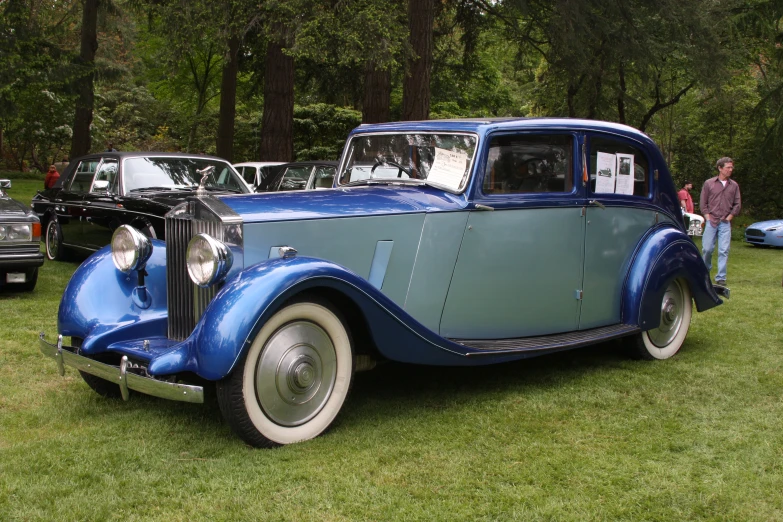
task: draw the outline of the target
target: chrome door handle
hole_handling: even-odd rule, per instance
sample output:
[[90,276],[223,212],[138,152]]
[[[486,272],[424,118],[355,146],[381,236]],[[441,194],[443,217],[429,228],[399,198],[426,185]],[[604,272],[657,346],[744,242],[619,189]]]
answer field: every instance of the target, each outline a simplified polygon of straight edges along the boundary
[[475,204],[475,209],[478,210],[489,211],[493,211],[495,210],[494,207],[489,206],[480,204]]
[[592,200],[588,203],[591,205],[594,205],[602,209],[602,210],[606,210],[606,207],[600,201],[596,200]]

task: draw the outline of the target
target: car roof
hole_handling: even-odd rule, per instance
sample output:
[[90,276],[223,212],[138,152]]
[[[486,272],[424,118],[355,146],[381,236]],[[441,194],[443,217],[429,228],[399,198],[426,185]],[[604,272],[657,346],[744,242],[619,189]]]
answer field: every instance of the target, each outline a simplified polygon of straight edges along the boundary
[[120,159],[132,157],[166,157],[183,158],[204,159],[220,161],[228,163],[224,158],[209,155],[192,153],[170,152],[146,151],[132,151],[112,152],[106,151],[88,154],[74,159],[71,163],[88,159],[94,159],[106,157],[114,157]]
[[394,122],[370,124],[363,124],[354,129],[351,134],[374,132],[394,132],[398,131],[415,132],[472,132],[483,134],[492,130],[512,129],[517,130],[526,128],[532,130],[544,128],[548,129],[577,130],[600,130],[614,132],[646,141],[650,139],[639,130],[623,124],[587,119],[556,117],[545,117],[525,118],[515,117],[513,118],[474,118]]
[[315,160],[313,161],[306,161],[292,162],[281,164],[280,163],[281,167],[286,167],[309,166],[316,166],[320,165],[327,166],[331,166],[338,167],[338,161],[326,160]]
[[234,167],[245,166],[257,167],[281,165],[285,162],[269,162],[263,161],[265,162],[242,162],[233,164]]

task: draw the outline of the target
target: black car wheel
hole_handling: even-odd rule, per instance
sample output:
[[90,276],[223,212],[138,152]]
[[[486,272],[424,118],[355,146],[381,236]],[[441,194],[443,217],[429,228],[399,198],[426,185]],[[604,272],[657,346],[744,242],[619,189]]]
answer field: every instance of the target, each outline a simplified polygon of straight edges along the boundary
[[65,256],[64,248],[62,242],[62,230],[56,218],[51,218],[47,225],[45,239],[45,247],[47,258],[50,260],[64,260]]

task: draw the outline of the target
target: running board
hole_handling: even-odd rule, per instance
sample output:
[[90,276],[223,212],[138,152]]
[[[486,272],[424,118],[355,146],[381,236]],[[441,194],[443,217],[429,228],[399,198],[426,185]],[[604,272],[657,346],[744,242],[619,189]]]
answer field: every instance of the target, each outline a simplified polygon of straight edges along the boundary
[[556,351],[594,344],[641,332],[640,327],[632,325],[619,324],[594,329],[543,336],[505,339],[487,340],[449,339],[454,342],[479,351],[465,353],[466,357],[501,355],[507,355],[522,352]]

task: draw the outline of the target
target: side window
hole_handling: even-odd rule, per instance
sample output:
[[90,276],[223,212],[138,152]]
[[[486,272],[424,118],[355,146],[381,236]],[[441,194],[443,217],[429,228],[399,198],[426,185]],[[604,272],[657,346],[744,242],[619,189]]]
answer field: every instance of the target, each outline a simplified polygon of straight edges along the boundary
[[569,135],[524,135],[500,135],[491,139],[486,170],[484,175],[483,192],[487,194],[534,193],[567,193],[573,190],[573,172],[572,165],[573,137]]
[[306,188],[313,167],[306,166],[308,167],[291,167],[286,170],[278,190],[284,191],[289,190],[302,190]]
[[589,142],[590,154],[589,163],[590,191],[595,194],[604,193],[610,193],[648,197],[650,190],[650,182],[649,164],[646,156],[641,149],[627,143],[613,139],[600,137],[590,137]]
[[92,183],[99,160],[94,159],[92,160],[83,160],[78,166],[75,172],[70,186],[70,190],[76,192],[89,192],[92,185]]
[[246,167],[239,167],[238,171],[239,170],[243,177],[246,182],[252,186],[255,182],[255,178],[256,168],[248,166]]
[[333,182],[336,172],[336,168],[332,167],[318,167],[315,173],[314,188],[330,188],[333,186]]
[[98,193],[103,193],[108,192],[116,195],[118,187],[118,162],[115,160],[105,160],[100,166],[95,176],[91,190],[91,192]]

